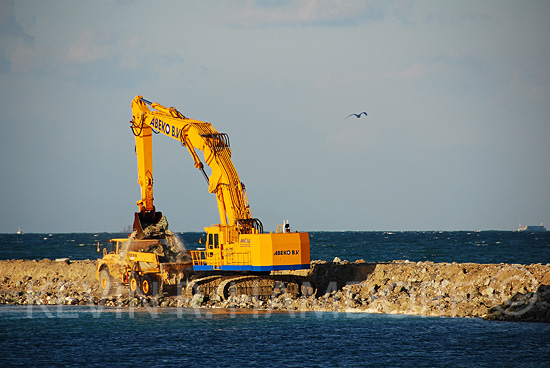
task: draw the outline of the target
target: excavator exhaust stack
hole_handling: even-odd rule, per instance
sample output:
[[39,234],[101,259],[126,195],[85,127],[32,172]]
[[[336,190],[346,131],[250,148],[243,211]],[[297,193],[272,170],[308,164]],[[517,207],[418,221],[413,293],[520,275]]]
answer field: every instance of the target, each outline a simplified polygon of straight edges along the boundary
[[156,225],[163,217],[162,212],[158,212],[154,211],[148,211],[136,212],[134,217],[133,230],[135,234],[135,238],[139,240],[143,239],[147,237],[143,230],[152,225]]

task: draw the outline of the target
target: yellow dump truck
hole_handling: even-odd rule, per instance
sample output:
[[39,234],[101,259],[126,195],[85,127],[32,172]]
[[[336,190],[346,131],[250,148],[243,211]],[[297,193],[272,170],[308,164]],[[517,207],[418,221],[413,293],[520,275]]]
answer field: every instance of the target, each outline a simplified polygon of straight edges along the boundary
[[104,293],[108,293],[115,283],[128,285],[131,293],[149,296],[158,294],[164,291],[168,291],[176,286],[187,277],[188,272],[193,268],[186,253],[175,254],[164,241],[166,239],[148,239],[140,240],[129,238],[110,239],[111,249],[103,248],[103,257],[98,259],[96,267],[96,276]]

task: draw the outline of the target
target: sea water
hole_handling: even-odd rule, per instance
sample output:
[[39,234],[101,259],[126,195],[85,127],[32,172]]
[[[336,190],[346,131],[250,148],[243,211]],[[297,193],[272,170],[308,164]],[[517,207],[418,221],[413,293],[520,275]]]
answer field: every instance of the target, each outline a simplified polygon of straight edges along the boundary
[[[311,260],[332,261],[336,256],[343,260],[353,261],[363,259],[368,262],[380,262],[398,260],[444,262],[505,263],[519,264],[550,263],[550,232],[536,233],[505,231],[425,231],[387,232],[342,231],[344,232],[310,232]],[[129,234],[117,233],[65,233],[63,234],[0,234],[0,259],[48,259],[67,258],[75,260],[100,258],[101,254],[97,252],[97,243],[104,245],[110,238],[125,238]],[[199,243],[199,239],[205,239],[205,233],[178,233],[187,249],[196,249],[205,245]]]
[[[48,366],[193,367],[213,366],[228,367],[252,366],[273,367],[355,367],[359,366],[424,367],[442,366],[455,367],[550,367],[550,324],[534,323],[492,322],[474,318],[451,318],[352,313],[314,312],[285,312],[225,309],[143,308],[113,308],[91,306],[0,306],[0,362],[5,366]],[[477,232],[310,232],[311,259],[331,261],[336,257],[351,261],[362,259],[371,262],[405,259],[412,261],[496,263],[550,263],[550,233],[528,233],[485,231]],[[0,234],[0,259],[37,259],[48,258],[97,259],[96,244],[125,234],[96,233],[92,234]],[[179,234],[188,249],[197,249],[201,233]]]
[[122,367],[202,367],[206,366],[219,367],[430,367],[438,366],[457,367],[542,367],[550,366],[550,324],[532,323],[493,322],[470,318],[452,318],[320,312],[238,312],[227,310],[183,310],[179,309],[134,310],[80,306],[0,306],[0,361],[9,366]]

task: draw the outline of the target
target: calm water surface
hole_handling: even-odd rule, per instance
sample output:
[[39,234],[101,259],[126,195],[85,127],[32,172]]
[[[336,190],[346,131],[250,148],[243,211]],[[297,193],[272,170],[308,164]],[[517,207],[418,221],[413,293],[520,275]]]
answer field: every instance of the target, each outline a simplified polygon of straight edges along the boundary
[[236,367],[240,366],[343,367],[373,366],[416,367],[448,366],[453,367],[537,367],[550,366],[550,324],[495,322],[472,319],[319,312],[237,313],[227,310],[210,311],[204,310],[177,309],[138,310],[61,306],[47,307],[0,306],[0,360],[11,366],[117,366],[126,367],[143,366],[160,367],[183,366],[195,367],[204,366]]

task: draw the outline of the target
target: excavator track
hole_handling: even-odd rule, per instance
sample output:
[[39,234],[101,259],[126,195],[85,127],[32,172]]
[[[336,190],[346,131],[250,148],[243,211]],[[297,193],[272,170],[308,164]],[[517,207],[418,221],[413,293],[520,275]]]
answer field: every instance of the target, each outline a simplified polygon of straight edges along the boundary
[[310,296],[316,294],[316,287],[314,282],[310,279],[304,276],[284,275],[268,275],[264,276],[252,275],[212,275],[190,281],[186,286],[185,293],[186,297],[191,297],[196,294],[202,294],[213,300],[226,300],[233,296],[238,296],[245,295],[255,297],[259,299],[268,299],[287,293],[293,297]]
[[221,281],[222,275],[213,275],[191,280],[186,284],[184,294],[187,297],[191,297],[196,294],[211,295],[215,289],[215,285]]

